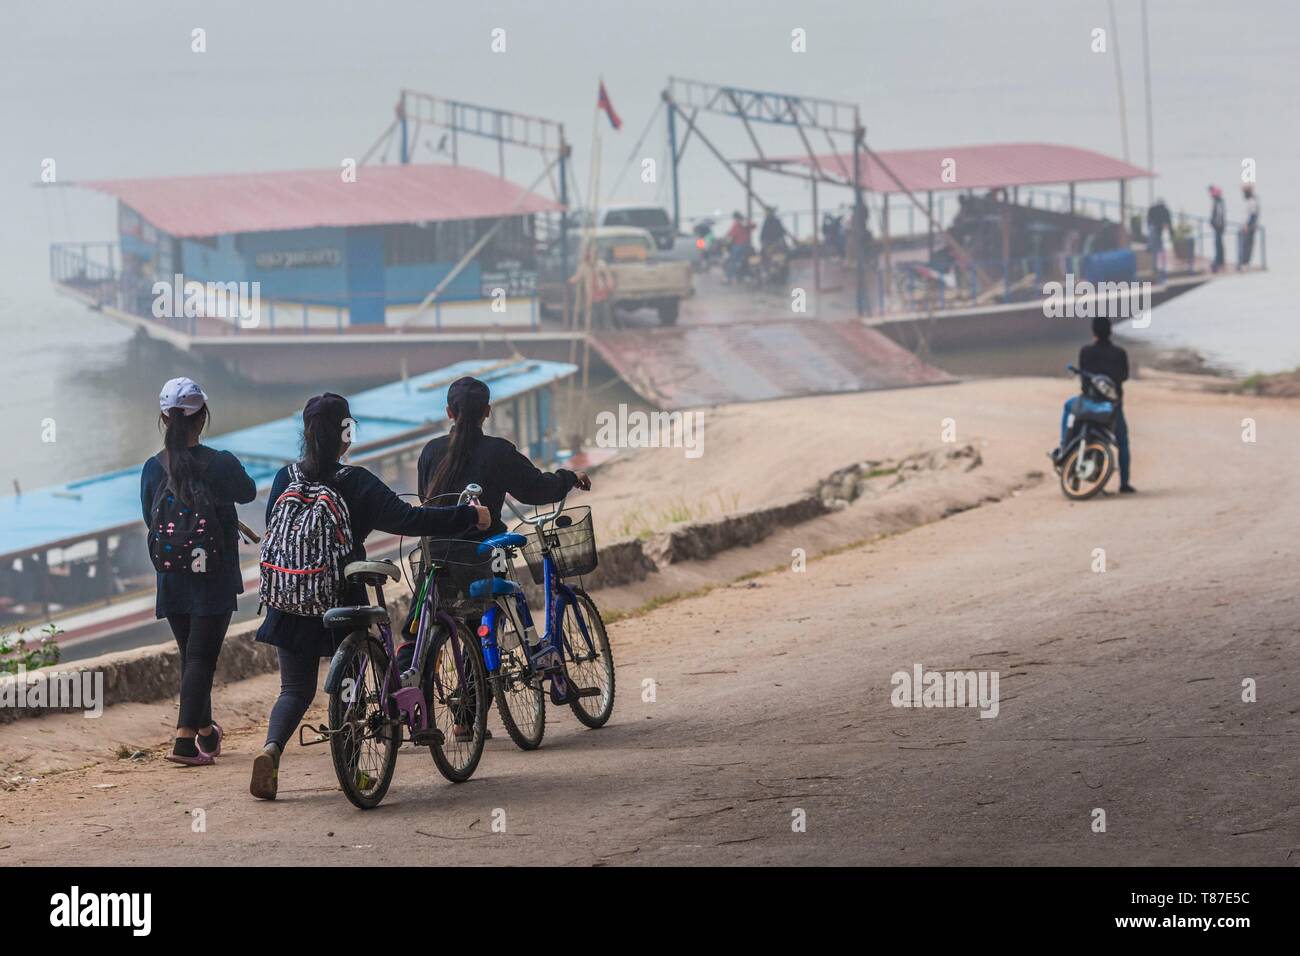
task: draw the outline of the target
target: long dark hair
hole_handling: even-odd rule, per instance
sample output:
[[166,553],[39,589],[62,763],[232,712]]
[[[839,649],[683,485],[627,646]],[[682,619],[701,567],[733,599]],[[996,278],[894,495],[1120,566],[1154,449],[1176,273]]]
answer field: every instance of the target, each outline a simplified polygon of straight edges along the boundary
[[205,404],[192,415],[186,415],[181,408],[172,408],[169,413],[160,414],[158,423],[164,437],[164,453],[161,460],[167,475],[168,489],[184,503],[193,508],[197,500],[201,476],[201,469],[190,447],[190,439],[200,434],[209,422],[209,407]]
[[334,393],[324,393],[308,400],[303,410],[303,431],[299,466],[305,478],[310,481],[322,481],[329,477],[338,461],[343,447],[345,430],[351,419],[350,407],[346,399]]
[[447,403],[454,416],[448,448],[431,476],[423,494],[426,499],[460,490],[461,477],[475,448],[482,437],[482,422],[490,402],[490,390],[486,384],[476,378],[464,377],[451,384],[448,390]]

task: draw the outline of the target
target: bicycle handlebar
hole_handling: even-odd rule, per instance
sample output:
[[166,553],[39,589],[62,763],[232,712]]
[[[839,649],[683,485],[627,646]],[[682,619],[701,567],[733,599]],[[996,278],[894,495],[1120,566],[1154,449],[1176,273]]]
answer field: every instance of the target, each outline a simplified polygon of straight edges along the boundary
[[509,498],[505,498],[505,504],[521,522],[535,526],[540,526],[558,516],[563,509],[567,495],[557,502],[552,510],[545,514],[531,518],[524,515]]

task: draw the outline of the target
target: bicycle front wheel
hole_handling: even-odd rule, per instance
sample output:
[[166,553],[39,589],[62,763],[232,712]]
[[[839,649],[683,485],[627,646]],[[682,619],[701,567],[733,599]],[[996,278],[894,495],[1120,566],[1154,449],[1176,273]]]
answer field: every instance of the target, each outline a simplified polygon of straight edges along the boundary
[[430,724],[441,732],[442,741],[430,745],[431,756],[440,773],[451,782],[463,782],[473,776],[485,747],[488,694],[481,654],[470,642],[470,636],[464,624],[458,621],[454,633],[440,633],[430,651],[425,669],[424,689]]
[[579,689],[597,689],[597,694],[577,698],[570,703],[573,713],[582,724],[593,729],[603,726],[611,717],[615,695],[615,671],[606,630],[596,604],[584,590],[573,588],[576,601],[566,606],[562,626],[565,660],[569,680]]
[[362,809],[370,809],[378,805],[387,793],[393,777],[401,738],[398,725],[386,717],[382,700],[382,685],[389,663],[386,650],[365,632],[357,632],[347,637],[336,653],[343,656],[342,679],[330,694],[328,706],[328,722],[333,763],[340,786],[350,802]]

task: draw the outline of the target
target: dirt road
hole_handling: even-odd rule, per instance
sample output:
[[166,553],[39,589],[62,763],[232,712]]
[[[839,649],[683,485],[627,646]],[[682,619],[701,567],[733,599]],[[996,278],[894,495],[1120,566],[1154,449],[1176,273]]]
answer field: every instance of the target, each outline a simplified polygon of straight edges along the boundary
[[[259,804],[246,793],[249,766],[275,678],[260,678],[218,691],[219,708],[238,726],[218,767],[197,770],[91,756],[132,731],[161,743],[174,710],[132,704],[98,722],[53,716],[0,727],[7,775],[26,766],[16,750],[77,734],[91,767],[42,777],[0,796],[0,845],[7,863],[401,864],[1002,863],[1237,863],[1289,865],[1300,861],[1298,611],[1294,536],[1300,514],[1300,402],[1220,397],[1137,382],[1128,398],[1140,494],[1069,505],[1052,482],[907,532],[676,602],[612,625],[620,692],[612,724],[593,733],[556,711],[541,751],[519,753],[498,728],[474,780],[454,786],[439,778],[426,751],[405,750],[388,800],[372,813],[354,810],[337,791],[324,747],[286,754],[280,801]],[[980,437],[987,468],[1011,474],[1044,467],[1062,383],[1026,380],[804,401],[805,421],[849,416],[862,448],[937,440],[942,418],[954,417],[960,438]],[[891,674],[924,669],[998,672],[998,716],[987,720],[973,709],[892,707]],[[801,536],[796,528],[760,544],[764,566],[788,565]],[[779,431],[770,438],[768,480],[799,465],[782,457]],[[795,405],[781,402],[752,413],[784,419]],[[1258,441],[1243,442],[1243,418],[1255,419]],[[1255,681],[1257,702],[1242,702],[1246,679]],[[206,830],[194,832],[194,808],[204,810]],[[877,503],[854,503],[840,521]]]

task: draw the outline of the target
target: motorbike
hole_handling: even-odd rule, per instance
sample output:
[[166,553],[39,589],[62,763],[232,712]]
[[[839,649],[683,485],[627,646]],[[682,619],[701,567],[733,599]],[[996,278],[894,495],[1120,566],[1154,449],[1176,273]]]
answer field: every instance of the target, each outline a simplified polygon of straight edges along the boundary
[[777,289],[788,285],[790,272],[789,261],[789,251],[784,243],[774,243],[765,248],[759,255],[756,270],[759,285],[766,289]]
[[1080,501],[1089,499],[1101,492],[1115,470],[1118,454],[1118,441],[1114,433],[1114,423],[1120,409],[1119,391],[1114,381],[1106,375],[1087,372],[1068,364],[1067,370],[1082,377],[1083,391],[1074,401],[1073,420],[1064,445],[1054,462],[1063,494],[1070,500]]
[[692,264],[695,271],[699,273],[707,272],[712,266],[722,261],[723,255],[723,242],[714,232],[715,221],[709,217],[696,222],[692,229],[695,247],[695,253],[692,258]]

